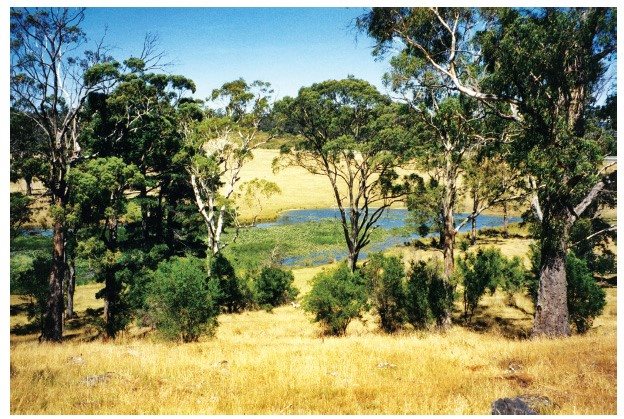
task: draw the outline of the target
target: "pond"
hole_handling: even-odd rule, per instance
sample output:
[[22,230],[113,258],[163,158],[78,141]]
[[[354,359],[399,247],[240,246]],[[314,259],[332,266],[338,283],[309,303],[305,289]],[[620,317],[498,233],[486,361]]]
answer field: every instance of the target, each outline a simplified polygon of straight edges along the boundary
[[[406,233],[405,229],[409,214],[408,210],[404,208],[391,208],[386,210],[377,223],[380,229],[398,229],[397,234],[381,242],[372,243],[360,252],[360,259],[366,259],[367,253],[382,251],[394,246],[403,244],[421,237],[418,233]],[[331,220],[340,221],[340,211],[336,208],[326,208],[324,209],[314,209],[292,210],[284,212],[274,221],[257,224],[257,228],[270,228],[276,226],[297,224],[325,220]],[[348,254],[347,250],[335,251],[329,251],[325,250],[302,256],[285,257],[282,262],[286,266],[300,266],[304,261],[308,264],[319,265],[333,259],[342,260],[346,258]],[[503,226],[503,216],[482,215],[477,218],[476,229]],[[520,217],[508,217],[509,224],[521,221]],[[461,222],[468,214],[460,213],[454,218]],[[470,223],[466,223],[459,232],[466,232],[470,230]]]

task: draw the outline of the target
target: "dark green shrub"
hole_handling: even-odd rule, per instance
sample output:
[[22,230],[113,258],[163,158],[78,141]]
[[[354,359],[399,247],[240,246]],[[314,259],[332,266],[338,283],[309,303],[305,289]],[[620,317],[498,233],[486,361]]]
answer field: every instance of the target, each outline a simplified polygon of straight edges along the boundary
[[33,320],[38,326],[42,327],[43,315],[45,311],[49,293],[49,279],[52,262],[51,251],[44,251],[37,250],[33,251],[25,251],[10,257],[10,293],[27,296],[29,300],[27,308],[27,316],[29,320]]
[[304,297],[303,306],[305,310],[314,314],[316,322],[320,322],[324,328],[326,333],[332,335],[344,335],[347,327],[351,320],[359,317],[366,306],[366,291],[364,282],[359,273],[352,273],[344,262],[336,269],[332,271],[323,271],[313,278],[311,291]]
[[237,276],[233,267],[226,257],[220,253],[211,257],[210,264],[210,276],[218,280],[219,293],[218,304],[224,312],[231,313],[239,312],[246,308],[250,302],[248,299],[249,292],[246,288],[246,283],[240,280]]
[[12,238],[18,235],[20,227],[29,220],[32,212],[30,205],[34,199],[20,192],[10,193],[10,237]]
[[168,339],[180,339],[184,342],[197,341],[201,335],[212,335],[217,326],[217,316],[219,312],[217,301],[219,293],[217,281],[208,277],[205,267],[205,261],[194,257],[175,258],[161,262],[153,273],[147,299],[149,310],[155,321],[156,328]]
[[525,285],[525,271],[519,258],[509,259],[503,256],[499,249],[492,248],[480,249],[475,253],[468,254],[463,258],[458,259],[458,272],[463,281],[464,289],[464,317],[470,321],[479,302],[486,291],[493,293],[499,287],[510,295],[521,290]]
[[572,253],[567,256],[566,267],[566,272],[568,284],[567,296],[568,300],[569,319],[575,326],[578,333],[585,333],[592,325],[593,319],[602,313],[606,303],[606,293],[596,282],[585,260],[578,258]]
[[406,313],[408,322],[418,329],[426,328],[433,320],[440,326],[443,322],[447,312],[452,309],[454,298],[454,290],[452,285],[443,279],[441,267],[434,260],[427,263],[423,261],[412,262],[412,264],[407,278],[406,289]]
[[298,291],[293,285],[294,277],[292,272],[276,267],[264,267],[254,284],[255,298],[258,305],[269,307],[276,307],[291,301],[297,296]]
[[405,275],[402,259],[393,256],[387,257],[380,253],[370,255],[369,260],[363,268],[362,273],[366,281],[372,304],[380,317],[380,328],[389,334],[399,329],[405,320],[405,293],[403,283],[403,279]]
[[466,254],[466,257],[458,259],[458,271],[463,282],[464,288],[463,293],[464,311],[464,315],[469,323],[480,300],[487,290],[494,293],[503,269],[504,262],[501,254],[499,250],[492,248],[487,249],[480,249],[475,253]]

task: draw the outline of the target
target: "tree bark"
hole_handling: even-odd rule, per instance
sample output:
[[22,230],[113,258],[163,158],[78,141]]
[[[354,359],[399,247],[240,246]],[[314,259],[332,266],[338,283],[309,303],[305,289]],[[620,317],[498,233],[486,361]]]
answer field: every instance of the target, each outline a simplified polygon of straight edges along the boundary
[[508,203],[505,199],[505,201],[503,201],[503,234],[504,238],[508,238],[509,237],[508,224],[509,223],[508,216]]
[[348,261],[348,265],[351,272],[355,272],[359,255],[359,252],[351,251],[349,252]]
[[69,319],[75,317],[74,306],[75,280],[75,265],[74,258],[72,257],[68,259],[67,268],[67,273],[66,277],[67,283],[67,303],[65,319]]
[[450,278],[454,270],[454,247],[456,231],[455,232],[454,219],[452,210],[448,210],[445,215],[444,224],[443,244],[444,266],[444,273],[447,278]]
[[570,331],[567,298],[566,260],[569,231],[571,223],[567,214],[561,214],[551,218],[544,218],[542,222],[542,243],[539,287],[532,337],[543,336],[553,337],[570,336]]
[[[53,248],[52,267],[49,279],[49,297],[44,315],[43,328],[40,340],[45,341],[61,342],[62,338],[64,302],[63,287],[63,280],[65,273],[65,252],[64,229],[61,220],[55,220],[53,227]],[[57,203],[60,203],[61,199],[56,199]]]
[[26,193],[28,196],[32,196],[32,178],[25,178]]

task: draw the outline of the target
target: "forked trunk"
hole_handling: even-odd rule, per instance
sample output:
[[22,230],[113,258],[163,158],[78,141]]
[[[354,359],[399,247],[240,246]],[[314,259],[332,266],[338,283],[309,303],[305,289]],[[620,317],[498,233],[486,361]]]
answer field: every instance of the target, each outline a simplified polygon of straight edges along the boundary
[[532,333],[533,337],[541,336],[558,337],[570,335],[569,318],[567,302],[566,259],[567,249],[567,243],[570,225],[563,215],[557,219],[548,221],[544,220],[542,224],[542,244],[539,286],[534,323]]
[[[49,279],[49,296],[44,316],[42,333],[40,339],[43,341],[53,341],[60,342],[62,338],[63,315],[64,307],[63,280],[65,273],[65,250],[64,229],[61,220],[54,221],[53,232],[53,248],[52,267]],[[57,198],[58,203],[61,203]]]

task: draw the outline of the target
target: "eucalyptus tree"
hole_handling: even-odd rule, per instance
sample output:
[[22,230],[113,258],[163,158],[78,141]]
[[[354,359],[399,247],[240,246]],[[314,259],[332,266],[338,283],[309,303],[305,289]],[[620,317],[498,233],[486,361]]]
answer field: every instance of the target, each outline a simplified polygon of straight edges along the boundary
[[474,9],[433,7],[429,8],[375,8],[358,19],[358,25],[377,41],[376,53],[380,53],[392,46],[398,46],[431,67],[460,93],[479,100],[502,117],[519,123],[523,132],[514,143],[514,162],[523,161],[533,196],[532,207],[540,225],[541,259],[539,288],[533,335],[565,336],[570,334],[566,292],[565,261],[569,243],[570,228],[595,199],[609,187],[614,176],[605,172],[601,166],[609,141],[608,132],[591,119],[591,107],[615,85],[612,71],[616,56],[616,12],[615,8],[535,9]]
[[282,147],[281,157],[273,163],[278,167],[299,166],[311,173],[323,175],[329,180],[339,212],[344,237],[348,250],[348,264],[351,271],[355,271],[360,251],[370,242],[370,235],[380,217],[389,206],[403,200],[408,190],[407,183],[396,182],[399,178],[396,169],[408,161],[403,133],[398,122],[400,118],[397,106],[368,82],[350,77],[342,80],[330,80],[300,89],[297,98],[286,97],[276,105],[276,114],[282,129],[299,136],[299,140],[291,147]]
[[41,338],[45,340],[60,341],[62,337],[63,289],[62,285],[65,268],[65,245],[63,213],[68,197],[67,174],[71,165],[80,155],[80,147],[77,141],[79,130],[78,115],[86,100],[89,93],[104,89],[110,83],[114,81],[121,65],[111,58],[101,44],[93,50],[87,50],[79,57],[73,55],[85,44],[86,36],[80,27],[85,12],[81,9],[27,9],[15,8],[11,10],[10,25],[11,30],[10,41],[10,88],[12,109],[34,121],[44,134],[46,141],[46,153],[49,158],[49,169],[47,174],[41,179],[50,193],[53,217],[53,257],[49,283],[50,293],[45,312]]
[[217,255],[228,244],[223,241],[222,235],[228,223],[234,223],[238,232],[236,206],[233,200],[240,178],[240,173],[244,165],[253,158],[253,150],[270,139],[270,135],[260,132],[260,125],[268,116],[271,107],[270,96],[272,92],[269,82],[255,81],[250,84],[241,79],[226,83],[212,92],[212,100],[223,104],[223,108],[207,111],[208,115],[204,119],[189,130],[186,136],[186,168],[188,181],[192,187],[197,210],[202,217],[207,230],[207,247],[210,254]]
[[139,188],[145,179],[134,164],[126,164],[120,157],[100,157],[87,160],[72,168],[67,177],[71,192],[68,203],[67,222],[75,228],[79,227],[87,231],[87,238],[76,245],[87,259],[91,260],[96,268],[97,277],[104,283],[104,288],[95,295],[104,300],[104,318],[106,337],[112,337],[126,325],[123,313],[126,308],[121,299],[123,285],[117,279],[115,275],[121,255],[118,238],[121,219],[125,214],[128,200],[126,193],[130,188]]
[[174,227],[176,215],[187,198],[192,197],[192,191],[186,186],[184,165],[175,158],[184,146],[184,122],[202,118],[200,104],[187,95],[195,91],[195,83],[184,76],[158,73],[146,69],[144,60],[135,59],[129,62],[134,71],[121,76],[118,85],[108,93],[91,95],[84,117],[90,122],[84,131],[84,144],[90,153],[103,157],[119,156],[127,165],[134,164],[146,181],[139,186],[134,202],[140,206],[140,236],[136,240],[144,249],[159,243],[165,243],[173,254],[176,242],[184,235]]

